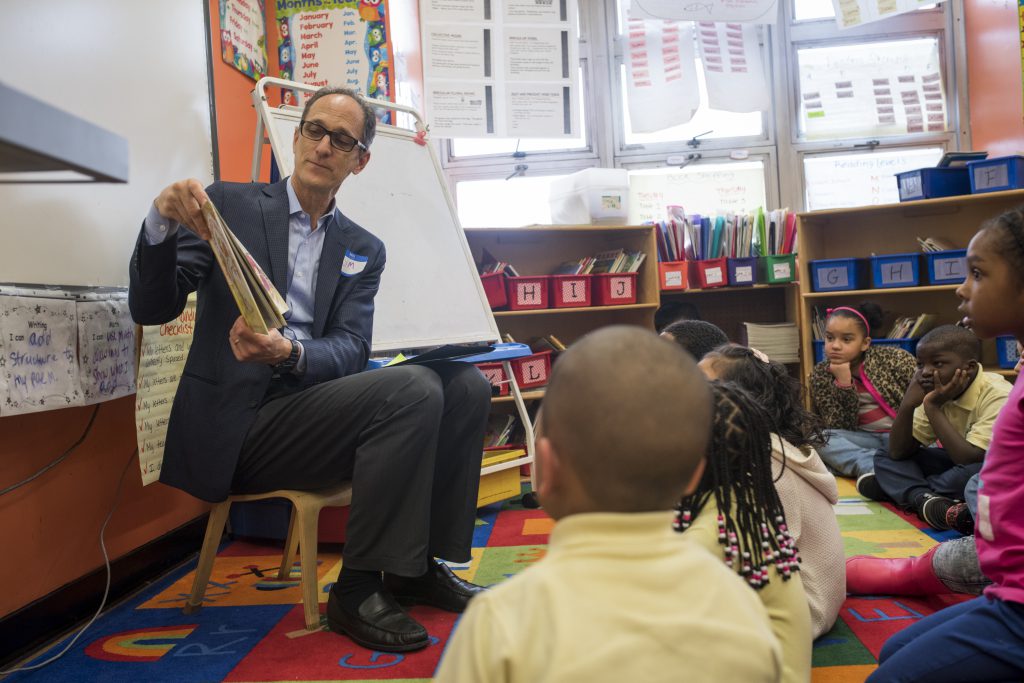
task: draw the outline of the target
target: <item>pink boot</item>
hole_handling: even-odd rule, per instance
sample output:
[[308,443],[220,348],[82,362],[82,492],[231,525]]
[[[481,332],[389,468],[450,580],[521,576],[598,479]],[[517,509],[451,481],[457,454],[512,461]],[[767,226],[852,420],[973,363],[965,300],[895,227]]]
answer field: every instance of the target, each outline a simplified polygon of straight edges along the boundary
[[935,546],[922,556],[894,559],[865,556],[855,556],[846,560],[846,584],[848,593],[856,595],[929,595],[953,592],[937,578],[932,567],[932,558],[939,546]]

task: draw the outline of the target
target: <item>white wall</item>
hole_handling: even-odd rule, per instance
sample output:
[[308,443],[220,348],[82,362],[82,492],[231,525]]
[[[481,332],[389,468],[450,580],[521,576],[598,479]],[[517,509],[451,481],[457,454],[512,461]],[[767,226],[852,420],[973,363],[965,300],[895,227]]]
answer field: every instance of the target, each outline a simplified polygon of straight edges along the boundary
[[127,261],[143,217],[158,191],[173,180],[195,176],[205,184],[212,180],[211,138],[205,33],[204,0],[170,0],[162,3],[143,0],[48,0],[11,3],[0,27],[0,64],[5,65],[1,79],[8,85],[127,138],[131,152],[128,184],[0,185],[0,282],[82,285],[127,285]]

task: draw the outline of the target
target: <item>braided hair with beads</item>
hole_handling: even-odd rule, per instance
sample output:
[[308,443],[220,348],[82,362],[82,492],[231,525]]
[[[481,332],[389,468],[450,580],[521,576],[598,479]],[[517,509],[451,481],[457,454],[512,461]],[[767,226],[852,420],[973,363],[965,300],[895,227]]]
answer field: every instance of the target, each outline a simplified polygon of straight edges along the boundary
[[795,542],[787,528],[783,508],[773,482],[771,449],[772,419],[750,394],[734,383],[711,382],[714,405],[713,424],[705,471],[694,492],[682,498],[676,509],[675,530],[685,533],[713,496],[718,509],[718,542],[723,548],[726,564],[735,570],[756,590],[769,584],[771,565],[785,581],[799,570],[800,559]]

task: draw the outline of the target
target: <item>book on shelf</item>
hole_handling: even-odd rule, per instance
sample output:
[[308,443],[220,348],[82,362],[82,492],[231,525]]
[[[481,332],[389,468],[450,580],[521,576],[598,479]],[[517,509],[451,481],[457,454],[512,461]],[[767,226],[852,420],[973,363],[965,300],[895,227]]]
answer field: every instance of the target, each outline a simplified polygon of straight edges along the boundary
[[922,251],[932,253],[930,252],[948,251],[958,249],[950,243],[940,238],[932,237],[924,237],[926,238],[916,237],[917,241],[921,247]]
[[886,337],[891,339],[916,338],[922,336],[934,327],[938,318],[937,314],[924,313],[916,316],[908,316],[897,318],[890,329]]
[[758,323],[744,322],[746,345],[759,350],[766,354],[771,360],[782,363],[799,363],[799,333],[795,323]]
[[490,448],[506,445],[517,421],[516,417],[511,414],[493,413],[489,417],[485,430],[484,441],[484,448]]
[[245,322],[252,331],[266,335],[270,329],[277,329],[285,326],[284,314],[288,311],[287,303],[255,260],[233,234],[212,202],[208,201],[201,208],[210,236],[209,243],[235,301]]

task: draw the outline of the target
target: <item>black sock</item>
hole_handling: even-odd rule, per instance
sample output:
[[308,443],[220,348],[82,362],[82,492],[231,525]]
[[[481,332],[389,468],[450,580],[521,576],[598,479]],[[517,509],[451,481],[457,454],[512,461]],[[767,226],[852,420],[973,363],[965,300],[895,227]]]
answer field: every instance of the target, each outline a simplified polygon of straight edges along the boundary
[[343,566],[341,570],[337,581],[332,589],[332,593],[336,591],[344,609],[349,612],[356,612],[358,608],[369,596],[383,588],[381,572],[353,569]]

